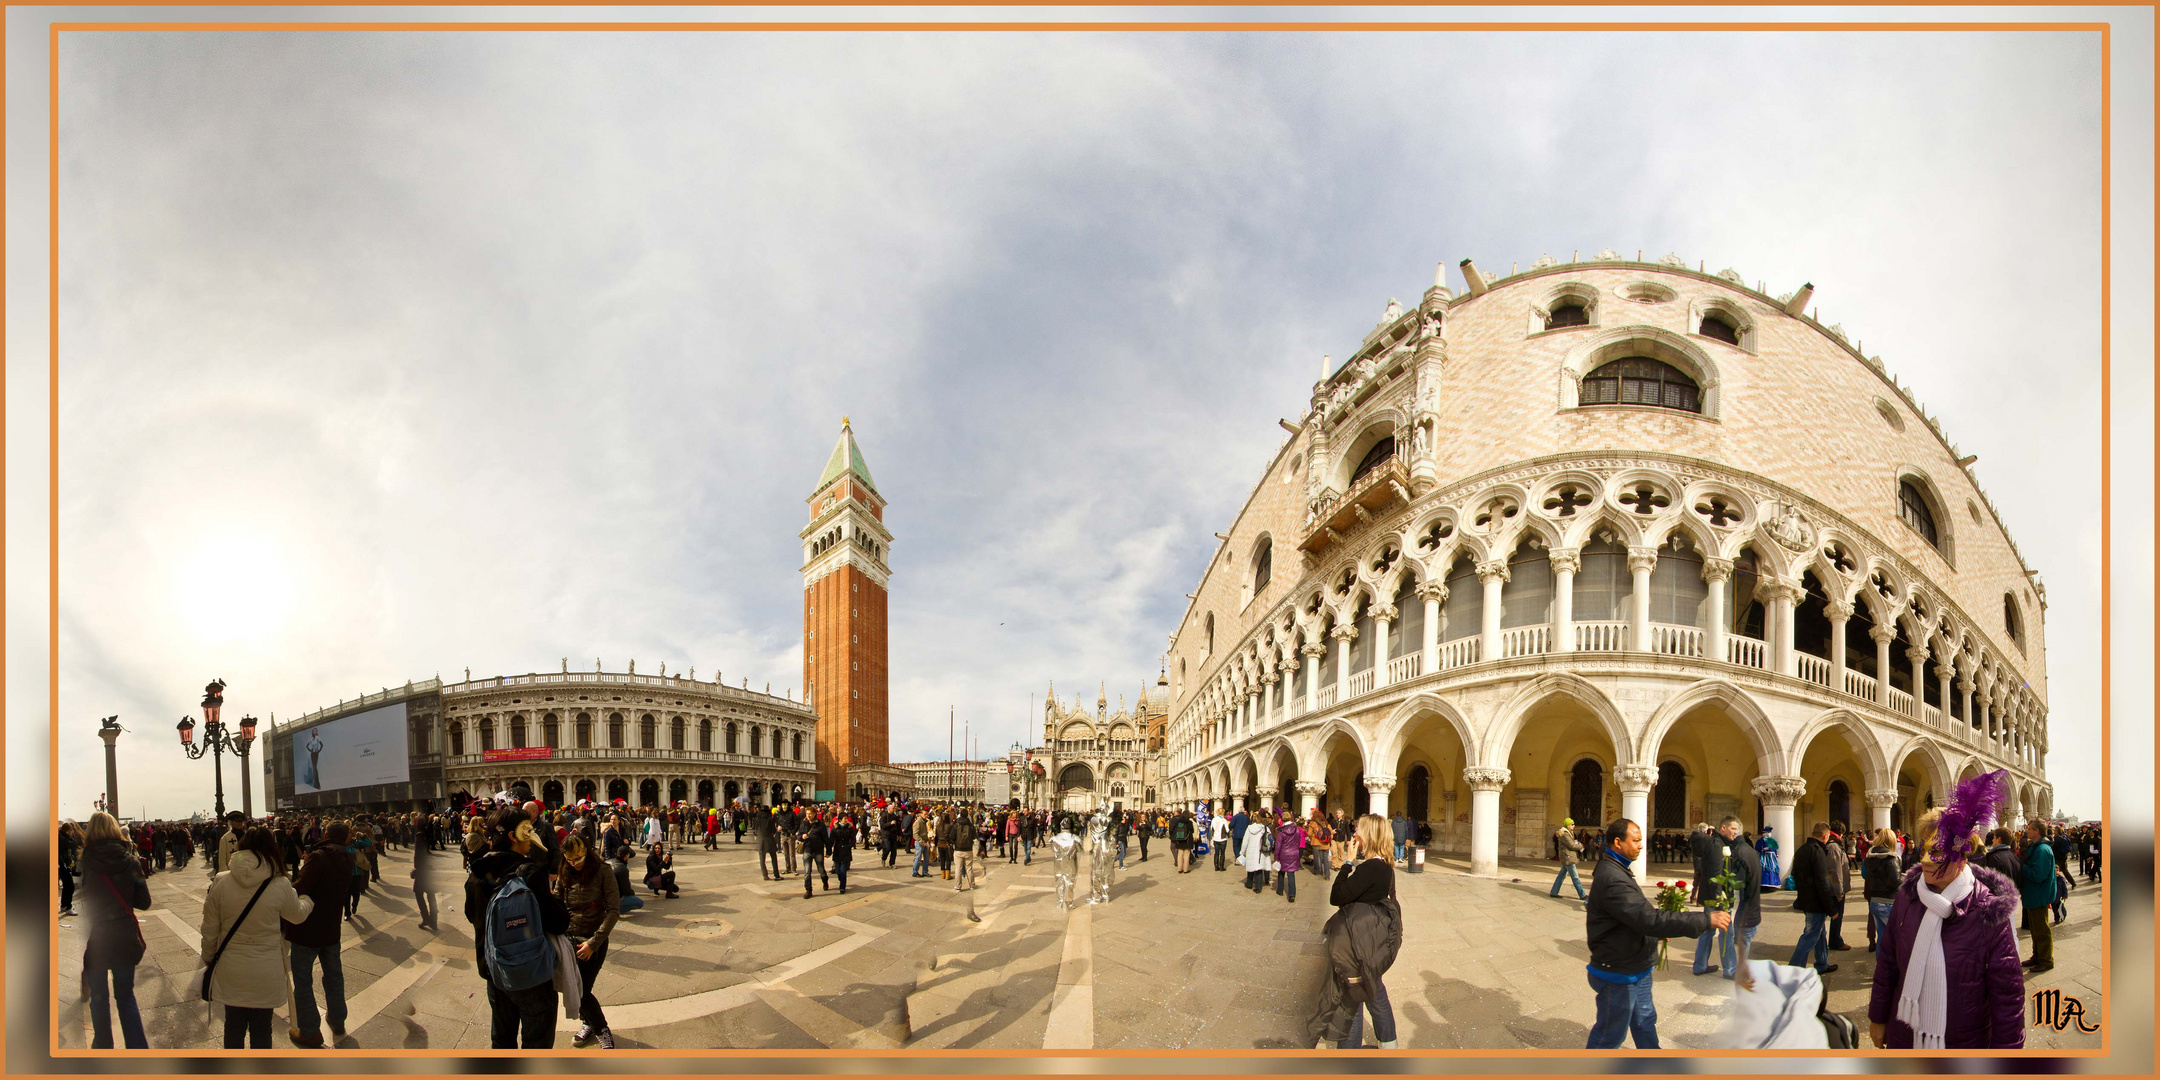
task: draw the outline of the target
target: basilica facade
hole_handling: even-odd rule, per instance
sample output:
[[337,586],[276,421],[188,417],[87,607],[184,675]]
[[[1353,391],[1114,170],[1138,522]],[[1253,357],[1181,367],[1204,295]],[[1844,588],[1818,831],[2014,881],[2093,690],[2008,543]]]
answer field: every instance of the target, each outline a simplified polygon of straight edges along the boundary
[[1129,710],[1122,699],[1113,713],[1103,686],[1092,709],[1077,694],[1069,701],[1060,701],[1052,685],[1043,705],[1043,744],[1025,751],[1015,794],[1027,808],[1089,812],[1099,807],[1132,811],[1161,803],[1169,685],[1161,676],[1154,687],[1142,690]]
[[1785,841],[1816,820],[1906,828],[1963,777],[2001,767],[2013,776],[2014,819],[2049,808],[2045,596],[1961,454],[1883,363],[1809,314],[1812,285],[1776,296],[1737,275],[1606,253],[1584,262],[1540,261],[1495,281],[1465,259],[1461,295],[1438,282],[1409,310],[1393,302],[1345,363],[1327,370],[1214,555],[1170,641],[1166,797],[1177,802],[1401,811],[1431,827],[1436,849],[1466,853],[1473,872],[1495,873],[1500,857],[1542,857],[1553,824],[1630,817],[1650,832],[1732,815]]

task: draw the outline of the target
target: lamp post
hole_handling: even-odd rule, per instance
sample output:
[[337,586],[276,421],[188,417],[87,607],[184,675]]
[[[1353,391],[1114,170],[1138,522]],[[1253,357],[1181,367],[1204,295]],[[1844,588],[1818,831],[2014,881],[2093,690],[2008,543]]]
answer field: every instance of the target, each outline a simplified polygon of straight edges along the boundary
[[191,759],[199,759],[207,753],[213,755],[215,787],[215,814],[222,819],[226,813],[222,784],[222,755],[229,750],[241,758],[243,797],[243,813],[252,818],[251,787],[246,771],[248,751],[255,739],[256,719],[245,715],[235,728],[221,722],[224,682],[219,678],[206,686],[201,708],[204,715],[204,739],[198,744],[194,738],[195,720],[186,716],[176,725],[183,751]]
[[117,792],[116,741],[122,730],[116,715],[102,719],[99,733],[105,744],[105,762],[106,782],[104,800],[100,810],[109,805],[117,817],[118,802]]

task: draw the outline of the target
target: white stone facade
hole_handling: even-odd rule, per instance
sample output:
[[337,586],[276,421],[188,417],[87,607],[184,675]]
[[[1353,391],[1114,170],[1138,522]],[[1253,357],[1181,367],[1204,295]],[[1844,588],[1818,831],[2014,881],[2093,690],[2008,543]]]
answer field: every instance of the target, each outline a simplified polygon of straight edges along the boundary
[[1804,314],[1806,294],[1778,298],[1678,261],[1625,262],[1609,254],[1487,281],[1466,261],[1467,295],[1434,286],[1413,311],[1394,304],[1348,362],[1314,387],[1310,409],[1263,475],[1205,574],[1168,653],[1171,690],[1167,800],[1402,806],[1487,874],[1501,855],[1539,857],[1555,822],[1626,816],[1656,829],[1733,815],[1788,839],[1816,820],[1905,827],[1966,774],[2011,769],[2021,816],[2048,805],[2044,595],[1957,452],[1880,365]]
[[[739,795],[767,803],[814,797],[814,715],[804,703],[682,676],[563,672],[471,680],[442,687],[442,740],[447,790],[482,797],[522,784],[549,804],[622,798],[634,805],[722,805]],[[547,755],[536,760],[487,760],[489,750],[537,754],[543,748]]]

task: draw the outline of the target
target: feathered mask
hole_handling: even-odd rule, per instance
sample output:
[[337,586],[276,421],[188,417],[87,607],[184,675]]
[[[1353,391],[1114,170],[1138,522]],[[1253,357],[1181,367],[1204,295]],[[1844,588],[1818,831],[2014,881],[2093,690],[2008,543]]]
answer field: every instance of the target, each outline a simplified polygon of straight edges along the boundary
[[1937,822],[1937,828],[1930,851],[1933,861],[1939,865],[1963,859],[1972,851],[1972,833],[1994,823],[1997,808],[2005,802],[2009,792],[2008,771],[1999,769],[1972,778],[1957,785]]

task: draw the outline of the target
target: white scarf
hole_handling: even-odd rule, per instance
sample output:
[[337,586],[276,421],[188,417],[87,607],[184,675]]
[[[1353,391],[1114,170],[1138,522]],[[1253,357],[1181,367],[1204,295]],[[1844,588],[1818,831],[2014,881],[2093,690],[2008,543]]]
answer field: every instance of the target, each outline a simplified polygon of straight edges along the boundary
[[1969,864],[1961,867],[1959,874],[1938,893],[1928,885],[1924,875],[1916,879],[1917,895],[1925,910],[1915,938],[1895,1016],[1914,1031],[1914,1049],[1943,1049],[1947,1012],[1947,973],[1941,938],[1942,922],[1975,887]]

